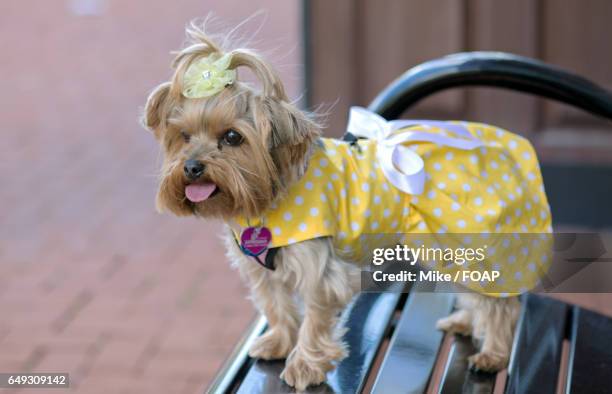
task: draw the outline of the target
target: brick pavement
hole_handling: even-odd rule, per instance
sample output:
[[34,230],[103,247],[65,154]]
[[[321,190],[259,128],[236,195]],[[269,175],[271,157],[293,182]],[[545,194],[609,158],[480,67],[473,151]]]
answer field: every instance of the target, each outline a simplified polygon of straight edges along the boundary
[[[63,371],[71,373],[72,393],[202,393],[254,314],[236,272],[230,270],[218,238],[219,224],[160,215],[153,210],[157,168],[157,147],[152,137],[138,127],[137,117],[148,91],[169,75],[170,51],[181,43],[184,23],[211,10],[235,23],[262,7],[269,11],[268,20],[257,38],[264,47],[287,49],[279,62],[291,66],[280,68],[293,96],[300,93],[299,50],[294,49],[299,36],[298,2],[259,2],[187,0],[176,6],[172,2],[100,0],[88,1],[101,5],[101,14],[78,17],[70,13],[70,6],[84,1],[28,0],[3,4],[0,14],[0,45],[3,49],[0,88],[0,276],[0,371]],[[35,393],[58,393],[62,390],[29,390]]]

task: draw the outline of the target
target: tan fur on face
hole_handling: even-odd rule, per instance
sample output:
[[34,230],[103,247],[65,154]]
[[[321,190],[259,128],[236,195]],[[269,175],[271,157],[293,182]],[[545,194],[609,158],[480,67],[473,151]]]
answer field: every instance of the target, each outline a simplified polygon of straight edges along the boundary
[[[239,81],[210,98],[188,99],[182,96],[184,73],[195,60],[213,53],[225,53],[223,49],[212,41],[202,30],[194,26],[188,31],[189,45],[178,54],[174,61],[175,72],[170,81],[159,85],[148,98],[143,117],[143,124],[152,131],[161,144],[164,156],[157,205],[160,211],[170,211],[177,215],[196,215],[206,217],[218,217],[229,220],[238,215],[255,218],[286,190],[287,186],[302,174],[306,166],[311,145],[319,134],[319,126],[309,115],[289,103],[281,81],[274,70],[258,55],[246,49],[234,49],[226,52],[232,53],[231,69],[248,68],[262,83],[259,91]],[[214,183],[220,192],[200,203],[192,203],[185,198],[185,187],[189,184],[183,173],[184,162],[194,158],[205,165],[204,181]],[[244,142],[237,147],[225,146],[218,142],[229,128],[238,131],[244,138]],[[189,143],[184,140],[182,133],[190,134]]]

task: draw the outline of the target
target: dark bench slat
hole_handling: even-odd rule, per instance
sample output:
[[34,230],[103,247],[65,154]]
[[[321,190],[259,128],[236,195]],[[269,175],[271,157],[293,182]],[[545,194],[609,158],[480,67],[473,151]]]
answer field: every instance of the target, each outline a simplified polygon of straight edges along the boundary
[[[376,354],[387,330],[390,321],[399,301],[401,293],[362,293],[345,309],[346,326],[351,328],[345,335],[344,339],[348,343],[350,350],[349,356],[340,363],[337,368],[329,373],[327,382],[315,387],[309,388],[306,392],[313,393],[355,393],[361,390]],[[241,394],[264,393],[294,393],[293,389],[280,380],[279,376],[284,367],[285,361],[271,361],[256,360],[246,374],[237,392]]]
[[477,374],[469,371],[468,361],[468,357],[478,352],[478,348],[474,345],[471,337],[467,337],[455,335],[453,344],[450,350],[447,362],[439,393],[445,394],[480,393],[478,394],[492,393],[494,388],[496,378],[494,374]]
[[587,393],[591,394],[602,393],[610,393],[612,380],[612,319],[574,306],[571,339],[571,348],[569,357],[568,378],[567,383],[568,393]]
[[536,393],[541,394],[556,393],[556,389],[561,359],[562,347],[565,331],[568,309],[566,304],[549,298],[535,295],[527,295],[523,300],[522,312],[516,330],[513,352],[511,359],[507,384],[506,394],[523,394]]
[[454,298],[453,294],[417,292],[414,287],[410,294],[395,331],[391,339],[387,353],[379,372],[372,391],[374,393],[386,394],[401,393],[423,393],[427,386],[440,346],[444,334],[435,328],[435,324],[438,319],[448,315],[452,309]]

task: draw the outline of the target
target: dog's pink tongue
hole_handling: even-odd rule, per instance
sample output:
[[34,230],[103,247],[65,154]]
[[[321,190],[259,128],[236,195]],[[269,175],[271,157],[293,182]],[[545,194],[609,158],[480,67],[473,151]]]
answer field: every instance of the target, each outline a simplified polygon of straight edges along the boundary
[[209,198],[211,194],[215,191],[216,185],[212,183],[204,183],[202,184],[191,184],[185,187],[185,191],[186,197],[192,202],[200,202],[205,200]]

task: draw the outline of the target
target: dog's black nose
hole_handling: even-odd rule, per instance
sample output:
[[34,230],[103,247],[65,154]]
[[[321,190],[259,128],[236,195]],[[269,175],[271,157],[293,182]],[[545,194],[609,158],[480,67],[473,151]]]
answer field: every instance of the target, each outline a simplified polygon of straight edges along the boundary
[[198,178],[203,174],[204,170],[204,164],[197,160],[191,159],[185,162],[184,167],[184,172],[187,178],[191,180],[194,180]]

